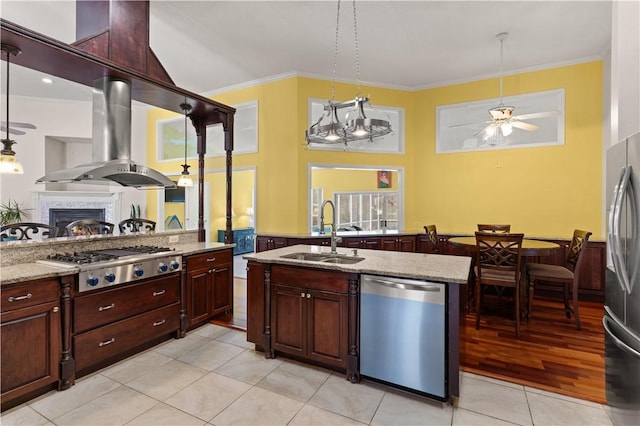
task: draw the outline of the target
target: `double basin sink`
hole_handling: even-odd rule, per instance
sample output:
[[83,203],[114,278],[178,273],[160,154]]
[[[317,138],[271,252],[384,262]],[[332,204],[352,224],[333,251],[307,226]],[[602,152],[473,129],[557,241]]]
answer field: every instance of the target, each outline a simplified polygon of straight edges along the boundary
[[298,252],[281,256],[281,258],[327,263],[340,264],[352,264],[357,263],[364,260],[364,257],[350,256],[344,254],[328,253],[318,253]]

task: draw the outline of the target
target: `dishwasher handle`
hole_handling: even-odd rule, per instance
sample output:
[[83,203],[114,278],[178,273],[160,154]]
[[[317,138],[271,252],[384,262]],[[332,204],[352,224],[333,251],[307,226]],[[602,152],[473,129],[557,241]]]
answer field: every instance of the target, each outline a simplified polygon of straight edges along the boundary
[[377,278],[366,278],[371,282],[392,288],[414,290],[429,292],[441,292],[443,288],[441,285],[430,284],[424,285],[418,284],[414,284],[392,280]]

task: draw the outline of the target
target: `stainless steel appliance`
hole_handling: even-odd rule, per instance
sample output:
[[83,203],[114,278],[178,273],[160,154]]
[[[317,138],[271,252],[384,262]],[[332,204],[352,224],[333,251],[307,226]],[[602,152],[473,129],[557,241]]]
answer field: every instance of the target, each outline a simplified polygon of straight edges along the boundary
[[608,149],[606,156],[607,215],[608,219],[607,242],[607,261],[605,295],[605,304],[603,322],[605,334],[605,374],[607,402],[615,424],[624,425],[640,425],[640,134],[636,134],[620,142]]
[[361,275],[360,338],[360,371],[361,375],[406,389],[431,396],[444,401],[448,394],[446,386],[446,308],[446,288],[444,284],[423,281],[371,275]]
[[80,267],[78,286],[78,291],[82,292],[130,282],[155,276],[168,274],[182,270],[182,256],[174,253],[174,249],[163,247],[145,246],[128,247],[63,254],[51,255],[45,260],[37,261],[41,263],[48,264],[60,267]]

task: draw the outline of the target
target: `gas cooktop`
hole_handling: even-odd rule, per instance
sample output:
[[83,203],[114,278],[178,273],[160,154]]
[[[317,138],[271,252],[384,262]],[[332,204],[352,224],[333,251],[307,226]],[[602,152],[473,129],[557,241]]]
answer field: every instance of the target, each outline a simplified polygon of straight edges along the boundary
[[144,246],[133,246],[100,250],[50,255],[45,259],[37,262],[55,266],[69,268],[79,268],[78,283],[78,291],[82,292],[108,286],[127,283],[146,278],[182,271],[182,256],[175,253],[175,249],[166,247]]
[[146,246],[132,246],[130,247],[117,248],[82,252],[66,253],[49,255],[46,260],[52,262],[57,262],[80,265],[85,264],[104,262],[130,257],[136,257],[145,258],[145,255],[171,252],[176,250],[168,247]]

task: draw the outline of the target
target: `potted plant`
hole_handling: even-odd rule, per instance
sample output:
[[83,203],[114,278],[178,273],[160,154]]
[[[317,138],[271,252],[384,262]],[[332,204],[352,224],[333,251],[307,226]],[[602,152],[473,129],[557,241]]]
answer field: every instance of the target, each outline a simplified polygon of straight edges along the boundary
[[14,223],[23,222],[27,217],[31,209],[25,209],[15,200],[10,200],[6,203],[0,204],[0,225],[2,226]]

